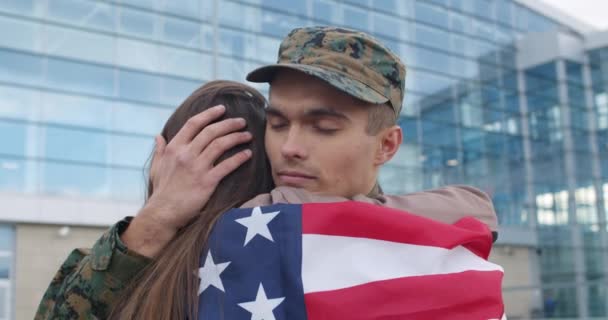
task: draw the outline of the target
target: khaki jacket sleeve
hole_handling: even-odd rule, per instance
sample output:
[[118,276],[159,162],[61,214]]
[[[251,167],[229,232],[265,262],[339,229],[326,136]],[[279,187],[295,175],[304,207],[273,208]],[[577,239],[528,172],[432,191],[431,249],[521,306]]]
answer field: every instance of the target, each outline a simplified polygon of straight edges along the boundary
[[126,229],[132,218],[128,217],[116,224],[103,234],[91,249],[75,249],[68,257],[58,270],[46,291],[41,301],[34,320],[47,319],[105,319],[122,290],[134,279],[136,275],[150,263],[150,259],[128,250],[120,240],[119,235]]
[[494,232],[498,231],[498,219],[491,199],[487,194],[480,190],[470,186],[460,185],[453,185],[440,188],[398,196],[392,195],[387,195],[379,197],[383,204],[388,207],[395,208],[436,220],[451,224],[467,216],[473,217],[484,223]]

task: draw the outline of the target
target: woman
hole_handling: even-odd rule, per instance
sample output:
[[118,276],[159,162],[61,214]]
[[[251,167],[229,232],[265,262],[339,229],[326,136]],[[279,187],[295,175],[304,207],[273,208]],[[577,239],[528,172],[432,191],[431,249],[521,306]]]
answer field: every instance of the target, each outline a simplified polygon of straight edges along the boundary
[[[198,269],[199,258],[214,222],[222,213],[243,203],[259,194],[269,192],[272,187],[269,165],[264,152],[264,112],[265,98],[255,90],[243,84],[225,81],[214,81],[205,85],[193,93],[170,117],[162,131],[162,136],[168,144],[188,119],[212,106],[223,104],[226,108],[224,118],[244,118],[247,122],[247,130],[254,136],[251,143],[234,147],[219,158],[218,162],[246,148],[252,150],[252,158],[222,180],[198,217],[184,227],[148,268],[143,271],[131,287],[124,293],[124,297],[112,312],[116,319],[197,319],[197,275],[194,271]],[[154,191],[153,185],[149,182],[148,191],[148,199]]]
[[[95,251],[111,242],[108,251],[113,255],[112,262],[117,261],[114,242],[106,239],[123,237],[117,229],[120,222],[102,236],[91,250],[75,249],[62,265],[45,293],[36,315],[36,319],[77,318],[107,318],[109,312],[117,319],[196,319],[198,277],[194,272],[198,267],[198,260],[212,225],[220,214],[260,194],[269,192],[273,185],[264,149],[265,108],[266,100],[258,91],[246,85],[229,81],[211,81],[193,92],[177,109],[167,121],[161,134],[164,141],[162,147],[166,147],[191,118],[215,106],[222,105],[226,108],[223,116],[212,123],[219,123],[228,118],[244,118],[247,125],[245,129],[253,136],[251,142],[236,146],[221,155],[212,165],[219,165],[247,148],[251,151],[249,160],[227,175],[219,182],[199,213],[179,230],[166,247],[151,259],[140,256],[138,262],[145,258],[145,263],[137,265],[121,265],[122,269],[131,269],[123,273],[118,285],[114,275],[99,266]],[[154,170],[163,170],[156,167],[153,159],[148,184],[147,203],[154,193]],[[128,278],[125,274],[138,274]]]

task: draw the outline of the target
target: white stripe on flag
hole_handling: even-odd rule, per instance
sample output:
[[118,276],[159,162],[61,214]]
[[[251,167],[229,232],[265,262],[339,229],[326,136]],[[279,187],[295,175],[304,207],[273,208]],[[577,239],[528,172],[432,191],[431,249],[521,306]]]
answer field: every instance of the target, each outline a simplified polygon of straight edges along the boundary
[[311,234],[303,234],[302,252],[302,276],[304,293],[309,293],[341,289],[372,282],[405,277],[448,274],[462,272],[470,270],[483,271],[503,271],[502,267],[489,262],[474,254],[466,248],[459,246],[451,250],[443,248],[399,243],[375,239]]

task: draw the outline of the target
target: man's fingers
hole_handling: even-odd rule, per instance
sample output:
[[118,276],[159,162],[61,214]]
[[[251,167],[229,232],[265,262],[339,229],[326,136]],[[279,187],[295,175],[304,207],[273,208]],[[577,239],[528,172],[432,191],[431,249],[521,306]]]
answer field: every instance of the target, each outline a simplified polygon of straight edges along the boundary
[[252,137],[251,133],[247,132],[234,132],[227,135],[218,138],[213,140],[205,149],[199,156],[200,163],[207,165],[212,166],[215,161],[222,155],[227,151],[236,146],[250,141]]
[[155,155],[162,155],[166,146],[166,142],[162,136],[163,135],[157,135],[155,138]]
[[179,131],[176,135],[171,142],[172,145],[184,145],[190,142],[196,137],[198,133],[210,123],[224,114],[225,108],[222,104],[208,109],[190,118]]
[[251,158],[251,150],[248,149],[241,151],[225,160],[224,160],[219,163],[210,171],[209,170],[208,176],[214,186],[225,177]]
[[241,129],[245,127],[246,123],[244,119],[240,118],[231,118],[207,126],[195,137],[190,146],[192,152],[197,155],[204,151],[211,144],[216,140],[233,132]]

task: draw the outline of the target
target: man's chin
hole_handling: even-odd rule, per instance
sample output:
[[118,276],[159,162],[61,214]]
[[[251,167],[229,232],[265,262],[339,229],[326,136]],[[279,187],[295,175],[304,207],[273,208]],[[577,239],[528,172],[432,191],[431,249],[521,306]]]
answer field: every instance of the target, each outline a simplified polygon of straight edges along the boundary
[[275,184],[278,186],[286,186],[296,188],[300,188],[305,189],[311,191],[315,189],[316,183],[316,179],[298,176],[279,175],[275,180]]

